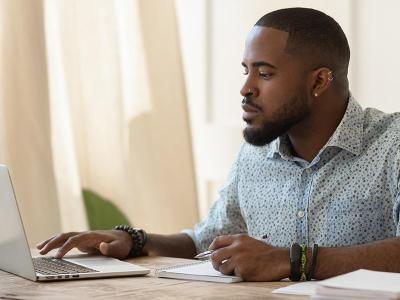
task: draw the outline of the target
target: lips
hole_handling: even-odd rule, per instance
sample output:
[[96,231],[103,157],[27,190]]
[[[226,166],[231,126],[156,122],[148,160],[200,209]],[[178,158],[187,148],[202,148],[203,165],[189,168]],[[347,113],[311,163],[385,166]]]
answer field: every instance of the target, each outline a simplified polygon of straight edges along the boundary
[[259,110],[253,106],[252,106],[248,104],[243,104],[242,107],[243,111],[242,117],[244,121],[249,122],[257,116],[258,113],[259,115],[260,110]]

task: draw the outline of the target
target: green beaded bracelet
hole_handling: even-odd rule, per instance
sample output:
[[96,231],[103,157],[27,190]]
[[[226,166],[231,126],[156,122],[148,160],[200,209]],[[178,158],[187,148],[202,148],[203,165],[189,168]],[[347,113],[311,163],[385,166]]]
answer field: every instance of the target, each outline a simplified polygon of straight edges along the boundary
[[300,247],[301,247],[300,252],[300,270],[301,274],[300,279],[301,281],[305,281],[307,280],[306,271],[307,250],[307,248],[305,244],[301,244]]

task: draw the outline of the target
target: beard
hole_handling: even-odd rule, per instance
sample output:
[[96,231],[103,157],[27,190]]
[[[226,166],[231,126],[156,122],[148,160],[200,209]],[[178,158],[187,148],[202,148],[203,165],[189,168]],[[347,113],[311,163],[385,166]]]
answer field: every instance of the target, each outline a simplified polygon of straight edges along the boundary
[[256,128],[246,127],[243,131],[243,136],[246,142],[255,146],[263,146],[268,144],[280,136],[285,134],[295,125],[308,116],[310,112],[305,94],[301,96],[293,97],[287,102],[275,116],[275,120],[263,120],[261,126],[257,126]]

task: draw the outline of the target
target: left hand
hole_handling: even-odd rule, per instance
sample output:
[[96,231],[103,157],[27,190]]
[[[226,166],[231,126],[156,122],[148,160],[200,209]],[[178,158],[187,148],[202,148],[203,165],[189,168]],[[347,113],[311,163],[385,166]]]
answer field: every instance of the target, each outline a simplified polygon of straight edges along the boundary
[[209,249],[214,251],[211,256],[212,263],[215,269],[226,275],[233,274],[242,278],[246,281],[277,281],[288,277],[290,272],[289,249],[271,246],[262,241],[250,237],[244,234],[239,234],[235,235],[218,236],[211,244]]

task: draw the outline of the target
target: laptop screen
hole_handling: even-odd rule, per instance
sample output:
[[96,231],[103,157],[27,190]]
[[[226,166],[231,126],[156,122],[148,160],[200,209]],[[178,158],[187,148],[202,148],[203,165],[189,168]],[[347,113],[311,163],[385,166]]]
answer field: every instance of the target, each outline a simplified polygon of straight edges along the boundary
[[36,275],[34,269],[30,251],[21,219],[8,169],[5,165],[0,165],[0,269],[32,280],[36,280]]

